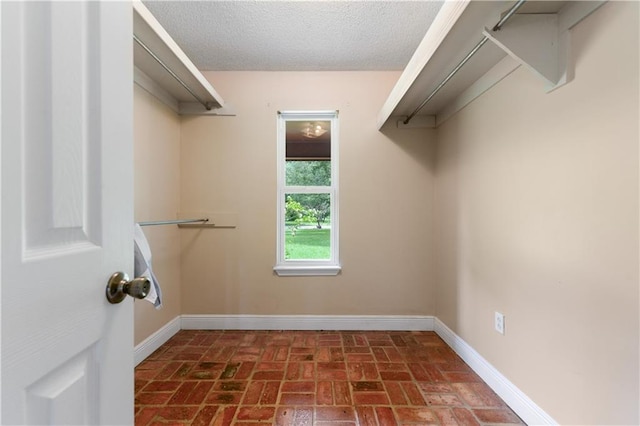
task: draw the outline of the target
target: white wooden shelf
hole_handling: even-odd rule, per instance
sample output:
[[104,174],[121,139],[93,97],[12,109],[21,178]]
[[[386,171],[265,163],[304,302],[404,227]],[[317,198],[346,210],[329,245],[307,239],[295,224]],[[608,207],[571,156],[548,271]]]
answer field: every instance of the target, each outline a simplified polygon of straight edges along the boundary
[[[134,38],[134,56],[134,81],[169,106],[179,114],[197,114],[232,115],[224,101],[202,74],[151,13],[139,0],[133,1]],[[161,62],[172,71],[167,71]],[[180,83],[178,79],[182,81],[184,85]]]
[[[569,53],[569,30],[604,3],[604,1],[527,1],[507,22],[500,31],[491,31],[493,27],[513,5],[514,1],[484,1],[458,0],[445,3],[399,79],[379,113],[377,124],[379,129],[388,122],[397,123],[397,127],[436,127],[521,65],[525,66],[544,79],[548,91],[554,90],[570,81],[572,77],[572,66]],[[440,84],[485,35],[489,39],[479,50],[423,108],[408,124],[403,122]]]

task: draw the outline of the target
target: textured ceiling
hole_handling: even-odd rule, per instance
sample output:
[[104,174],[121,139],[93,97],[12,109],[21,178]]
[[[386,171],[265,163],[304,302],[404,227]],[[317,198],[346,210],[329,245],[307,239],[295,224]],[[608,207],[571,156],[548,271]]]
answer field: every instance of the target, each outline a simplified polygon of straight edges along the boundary
[[323,70],[403,70],[441,6],[443,1],[385,1],[371,0],[349,1],[284,1],[258,0],[211,1],[143,1],[148,8],[200,70],[318,71]]

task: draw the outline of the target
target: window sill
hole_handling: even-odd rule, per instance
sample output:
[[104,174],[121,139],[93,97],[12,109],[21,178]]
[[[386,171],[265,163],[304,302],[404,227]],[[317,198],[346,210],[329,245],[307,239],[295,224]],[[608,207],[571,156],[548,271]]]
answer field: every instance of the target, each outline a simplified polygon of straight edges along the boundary
[[341,266],[337,265],[319,265],[315,266],[311,265],[300,266],[282,265],[278,265],[273,268],[278,276],[336,276],[341,270]]

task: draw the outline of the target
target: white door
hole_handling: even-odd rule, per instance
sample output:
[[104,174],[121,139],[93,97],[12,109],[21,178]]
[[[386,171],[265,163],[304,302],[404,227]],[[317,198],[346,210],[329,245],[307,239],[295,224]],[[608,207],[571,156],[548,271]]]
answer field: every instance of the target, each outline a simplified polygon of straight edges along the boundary
[[1,80],[0,92],[1,162],[1,344],[1,424],[133,424],[133,333],[132,298],[113,306],[104,298],[108,276],[117,271],[132,272],[132,191],[132,11],[130,2],[4,2],[0,2]]

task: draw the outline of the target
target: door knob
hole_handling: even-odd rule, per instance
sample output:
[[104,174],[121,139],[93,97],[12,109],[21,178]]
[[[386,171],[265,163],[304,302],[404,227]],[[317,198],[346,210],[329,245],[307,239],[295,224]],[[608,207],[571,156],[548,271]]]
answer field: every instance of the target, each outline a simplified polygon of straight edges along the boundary
[[106,289],[106,296],[108,301],[113,304],[120,303],[128,295],[138,299],[144,299],[149,293],[151,284],[148,278],[144,277],[135,278],[130,281],[126,273],[120,272],[116,272],[109,279]]

